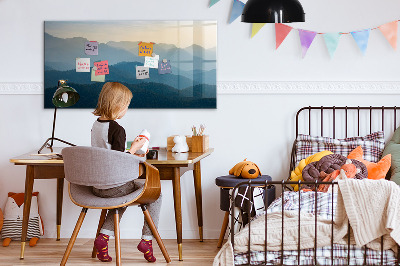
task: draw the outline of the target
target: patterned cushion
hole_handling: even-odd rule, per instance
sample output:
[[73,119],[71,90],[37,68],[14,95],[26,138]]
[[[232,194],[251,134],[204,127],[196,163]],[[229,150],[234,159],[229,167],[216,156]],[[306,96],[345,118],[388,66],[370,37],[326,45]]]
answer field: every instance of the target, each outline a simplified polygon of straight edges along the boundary
[[309,156],[321,151],[326,150],[332,151],[333,153],[340,154],[347,157],[350,152],[358,146],[361,146],[364,151],[364,159],[368,161],[375,162],[379,161],[381,157],[384,147],[384,135],[383,131],[379,131],[370,134],[363,137],[354,137],[342,139],[335,139],[327,137],[312,136],[308,135],[299,134],[296,140],[295,155],[295,164],[297,165],[303,159]]

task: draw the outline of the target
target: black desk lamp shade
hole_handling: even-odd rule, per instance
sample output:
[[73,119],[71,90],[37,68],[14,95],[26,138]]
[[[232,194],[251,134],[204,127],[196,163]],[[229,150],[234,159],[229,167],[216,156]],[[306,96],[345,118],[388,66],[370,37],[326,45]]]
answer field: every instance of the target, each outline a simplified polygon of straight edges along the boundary
[[[52,134],[51,138],[48,138],[39,150],[38,153],[40,153],[46,146],[52,150],[53,145],[53,141],[56,140],[69,145],[72,146],[76,146],[73,144],[68,142],[54,137],[56,117],[57,108],[59,107],[63,108],[64,107],[68,107],[73,105],[78,101],[80,97],[76,90],[66,84],[66,80],[59,80],[58,85],[58,87],[53,96],[52,101],[55,107],[54,113],[53,124]],[[47,142],[51,141],[51,143],[50,144]]]
[[303,8],[301,4],[298,0],[249,0],[245,5],[243,10],[242,15],[241,21],[249,23],[280,23],[301,22],[305,22],[305,16]]

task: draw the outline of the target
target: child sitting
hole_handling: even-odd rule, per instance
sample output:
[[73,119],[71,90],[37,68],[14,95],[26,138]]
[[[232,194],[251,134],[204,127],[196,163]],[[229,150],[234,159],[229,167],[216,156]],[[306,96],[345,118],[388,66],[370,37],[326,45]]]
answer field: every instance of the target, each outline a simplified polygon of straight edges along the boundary
[[[126,136],[124,128],[114,120],[121,119],[126,113],[129,105],[133,96],[131,91],[125,86],[117,82],[106,82],[100,93],[97,106],[93,114],[100,117],[93,124],[91,132],[91,146],[98,147],[125,152],[125,148]],[[113,216],[116,210],[108,210],[106,218],[99,235],[94,242],[95,247],[97,250],[97,256],[99,260],[108,262],[113,260],[108,253],[108,245],[109,237],[114,235],[114,222]],[[92,191],[94,195],[105,198],[120,197],[142,188],[145,184],[135,181],[136,176],[133,176],[130,182],[114,187],[93,187]],[[145,220],[142,232],[142,239],[137,247],[139,251],[144,252],[144,258],[150,262],[155,262],[156,258],[153,255],[152,242],[152,233],[148,224]],[[147,204],[147,208],[151,215],[156,226],[158,226],[159,216],[162,199],[161,195],[156,201],[150,204]],[[135,154],[146,142],[146,138],[136,138],[133,142],[128,152],[134,155],[144,157],[145,153],[141,155]],[[120,220],[127,207],[125,207],[118,209]]]

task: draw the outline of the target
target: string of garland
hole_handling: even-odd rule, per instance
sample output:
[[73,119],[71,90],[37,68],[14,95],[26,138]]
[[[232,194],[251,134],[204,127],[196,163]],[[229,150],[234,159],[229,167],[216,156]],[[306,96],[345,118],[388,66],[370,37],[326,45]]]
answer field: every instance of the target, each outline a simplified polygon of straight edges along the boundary
[[[302,48],[302,57],[304,58],[316,35],[322,35],[323,37],[329,53],[332,58],[338,46],[341,35],[351,34],[363,55],[365,54],[368,44],[370,33],[370,31],[379,29],[395,51],[397,48],[397,39],[398,23],[400,20],[396,20],[373,28],[369,28],[362,30],[347,32],[336,32],[328,33],[318,32],[296,28],[283,24],[277,23],[275,24],[276,42],[276,48],[277,50],[287,36],[293,29],[298,31]],[[237,19],[242,13],[245,4],[239,0],[233,0],[229,23],[231,23]],[[251,39],[255,36],[266,23],[252,23],[252,30]],[[214,5],[221,0],[210,0],[209,7]]]

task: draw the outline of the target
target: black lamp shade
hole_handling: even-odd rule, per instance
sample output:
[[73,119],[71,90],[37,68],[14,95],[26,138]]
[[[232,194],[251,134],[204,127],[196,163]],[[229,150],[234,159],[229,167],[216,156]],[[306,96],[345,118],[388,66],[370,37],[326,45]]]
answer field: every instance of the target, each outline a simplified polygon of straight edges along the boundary
[[242,14],[242,22],[253,23],[280,23],[301,22],[305,22],[305,14],[303,8],[301,4],[298,0],[249,0],[245,5]]
[[57,107],[68,107],[73,105],[78,101],[80,97],[77,91],[71,87],[67,85],[65,80],[60,80],[58,83],[58,87],[54,94],[52,99],[52,103]]

